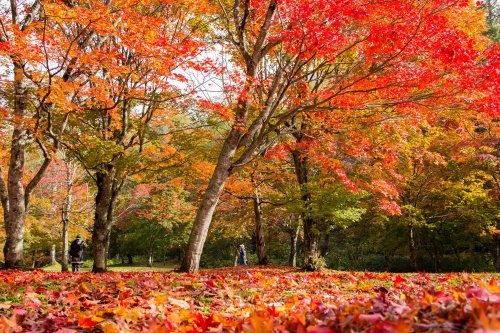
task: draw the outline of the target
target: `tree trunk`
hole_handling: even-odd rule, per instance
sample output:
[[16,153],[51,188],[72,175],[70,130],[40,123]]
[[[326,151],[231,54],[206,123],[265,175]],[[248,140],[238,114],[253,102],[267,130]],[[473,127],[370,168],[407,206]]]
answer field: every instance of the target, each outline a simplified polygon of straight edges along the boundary
[[290,266],[295,267],[296,267],[297,249],[297,245],[299,234],[300,228],[300,224],[298,224],[296,228],[291,230],[293,231],[290,234],[290,248],[289,261],[288,261]]
[[148,267],[152,267],[153,265],[153,256],[152,251],[149,252],[148,261]]
[[[301,200],[303,201],[304,209],[302,214],[304,241],[304,268],[307,270],[314,271],[320,269],[322,265],[320,258],[321,258],[319,244],[319,239],[320,235],[317,229],[315,219],[310,216],[311,202],[311,194],[308,187],[308,160],[307,156],[303,156],[302,151],[297,149],[292,151],[292,155],[297,179],[301,192]],[[299,135],[296,142],[301,143],[301,137]]]
[[253,198],[253,205],[255,216],[255,229],[256,245],[256,249],[258,260],[258,265],[267,265],[268,263],[267,255],[265,249],[265,241],[264,237],[262,215],[263,217],[262,210],[262,196],[258,185],[254,184],[255,188],[255,194]]
[[66,196],[63,204],[62,211],[62,250],[61,271],[65,272],[69,271],[68,265],[69,237],[69,230],[70,214],[72,209],[73,197],[73,189],[75,173],[75,167],[72,162],[66,161]]
[[495,252],[493,257],[495,261],[495,272],[500,272],[500,236],[496,235],[495,238]]
[[[500,234],[495,234],[494,238],[495,246],[495,256],[494,254],[495,261],[494,266],[495,264],[495,270],[496,272],[500,272]],[[497,220],[496,226],[496,230],[500,230],[500,220]]]
[[500,237],[497,236],[495,240],[496,246],[495,251],[496,255],[495,262],[495,270],[496,272],[500,272]]
[[225,184],[225,182],[229,176],[231,164],[237,148],[239,139],[242,134],[241,130],[235,122],[230,133],[225,141],[219,156],[217,165],[213,173],[198,210],[190,235],[187,247],[180,270],[186,272],[196,272],[199,268],[199,264],[203,248],[217,203]]
[[320,246],[320,255],[323,257],[325,257],[328,253],[330,245],[330,236],[331,232],[326,232]]
[[107,260],[110,259],[109,252],[110,243],[111,239],[111,229],[108,233],[106,245],[106,270],[107,268]]
[[110,213],[110,207],[112,207],[113,195],[113,184],[115,173],[114,167],[110,166],[108,168],[108,172],[99,172],[94,176],[96,177],[97,193],[95,200],[96,204],[95,211],[95,218],[92,237],[92,246],[94,263],[92,270],[93,273],[105,272],[107,267],[107,247],[109,236],[111,230],[110,219],[112,222],[112,217],[108,216]]
[[4,253],[5,263],[4,268],[9,269],[18,267],[21,263],[23,256],[24,225],[25,217],[24,207],[11,205],[11,209],[5,222],[6,238],[4,246]]
[[315,226],[315,220],[309,217],[303,218],[304,242],[304,250],[305,254],[304,269],[311,271],[315,271],[321,268],[322,265],[320,261],[321,257],[319,243],[319,235],[318,231]]
[[25,189],[23,183],[24,166],[25,162],[26,136],[27,134],[23,124],[27,105],[27,90],[24,83],[23,76],[23,69],[21,64],[14,62],[14,114],[17,119],[14,123],[14,128],[12,136],[7,184],[8,200],[8,208],[4,220],[6,235],[6,239],[4,247],[5,268],[9,269],[14,268],[19,265],[23,257],[23,252],[24,226],[27,202],[25,200]]
[[52,244],[50,252],[51,261],[51,265],[55,265],[56,263],[56,244]]
[[62,250],[61,271],[64,272],[69,272],[68,263],[69,239],[69,219],[65,218],[63,218],[62,239],[62,246],[63,244]]
[[460,270],[463,270],[461,256],[460,258],[460,253],[459,253],[457,248],[455,247],[457,246],[452,246],[453,251],[457,261],[459,265]]
[[413,224],[409,222],[408,227],[408,238],[409,254],[409,258],[411,266],[414,271],[418,270],[416,259],[415,246],[414,235]]
[[[248,135],[244,141],[248,128],[248,120],[249,98],[252,94],[255,86],[256,69],[269,51],[268,44],[264,43],[268,35],[274,15],[277,9],[277,0],[271,0],[268,6],[266,14],[257,37],[252,46],[248,45],[242,40],[237,42],[240,54],[245,60],[245,67],[246,81],[241,90],[235,112],[235,120],[220,152],[216,166],[197,212],[180,270],[186,272],[196,272],[199,268],[199,264],[203,248],[217,203],[226,181],[233,169],[247,163],[259,144],[263,139],[256,139],[254,135]],[[252,129],[249,133],[257,134],[267,117],[257,117],[256,121],[251,125]],[[235,28],[242,39],[247,33],[248,24],[235,22]],[[237,165],[233,165],[233,159],[237,150],[240,145],[246,147]],[[249,0],[242,3],[244,21],[248,18]],[[277,98],[276,85],[275,85],[269,102],[273,101]],[[272,102],[260,116],[270,115]],[[242,8],[235,3],[234,11],[236,18]]]
[[31,268],[34,269],[36,268],[36,262],[37,254],[37,250],[33,250],[32,255],[32,259]]

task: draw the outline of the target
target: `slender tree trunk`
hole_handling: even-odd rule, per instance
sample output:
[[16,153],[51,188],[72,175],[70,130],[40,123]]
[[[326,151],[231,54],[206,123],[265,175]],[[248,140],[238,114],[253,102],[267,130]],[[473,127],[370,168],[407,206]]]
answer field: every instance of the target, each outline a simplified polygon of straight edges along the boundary
[[[495,246],[495,254],[494,256],[495,260],[495,264],[494,262],[496,272],[500,272],[500,234],[495,234],[494,238]],[[496,227],[497,230],[500,230],[500,220],[497,220]]]
[[[248,45],[243,39],[247,34],[250,5],[250,1],[243,1],[239,7],[239,2],[234,2],[233,13],[235,18],[234,27],[240,40],[234,41],[240,54],[245,60],[245,69],[246,81],[239,96],[235,112],[235,121],[221,149],[216,166],[197,212],[193,225],[185,254],[180,269],[185,272],[197,272],[203,248],[217,203],[226,181],[233,169],[238,167],[248,162],[261,140],[252,135],[244,137],[248,129],[248,121],[249,97],[253,94],[255,86],[254,78],[256,77],[258,67],[270,49],[266,43],[270,27],[278,6],[278,0],[271,0],[269,4],[259,32],[253,45]],[[233,165],[233,159],[237,150],[240,145],[246,147],[244,154],[245,158],[240,161],[240,165]],[[253,128],[249,133],[258,133],[258,129],[262,128],[263,123],[268,117],[258,117],[259,121],[252,123]],[[268,104],[262,116],[271,114],[272,103]],[[274,102],[277,97],[276,85],[269,102]]]
[[51,261],[51,265],[55,265],[56,263],[56,244],[52,244],[50,252]]
[[36,268],[36,264],[37,250],[33,250],[32,255],[32,259],[31,268],[34,269]]
[[300,224],[298,224],[292,231],[290,234],[290,249],[289,260],[288,262],[290,266],[295,267],[296,267],[297,251],[297,246],[300,228]]
[[460,255],[456,247],[457,246],[452,246],[453,251],[459,265],[461,271],[463,269],[462,266],[462,261],[460,257]]
[[111,239],[111,229],[108,233],[106,245],[106,270],[107,268],[107,260],[110,259],[109,252],[110,243]]
[[258,265],[267,265],[268,263],[267,255],[265,249],[265,241],[263,227],[262,201],[262,197],[259,186],[254,182],[255,189],[255,193],[253,199],[253,205],[255,216],[255,228],[256,246],[258,261]]
[[68,190],[68,193],[65,199],[65,202],[63,206],[62,217],[62,253],[61,272],[65,272],[69,271],[68,265],[69,259],[69,233],[70,213],[72,205],[72,192]]
[[72,209],[73,197],[73,189],[75,172],[75,168],[74,164],[70,162],[66,162],[66,195],[63,206],[62,211],[62,250],[61,271],[65,272],[69,271],[68,265],[69,237],[69,230],[70,214]]
[[148,267],[152,267],[153,265],[153,255],[152,250],[149,251],[148,262]]
[[191,232],[187,248],[181,265],[180,270],[186,272],[196,272],[199,268],[199,264],[203,248],[218,200],[221,194],[228,176],[229,178],[231,164],[237,148],[239,139],[242,133],[239,127],[235,123],[230,133],[225,141],[218,159],[218,162],[210,180],[208,187],[205,192],[201,203],[198,209],[197,214]]
[[495,262],[495,270],[496,272],[500,272],[500,237],[497,236],[495,240],[496,246],[495,251],[496,255]]
[[68,272],[69,270],[68,266],[68,262],[69,240],[69,219],[64,219],[63,217],[62,239],[62,243],[63,247],[62,250],[61,271],[64,272]]
[[330,232],[326,232],[320,246],[320,255],[323,257],[327,255],[329,250],[330,240]]
[[411,266],[414,271],[418,270],[416,259],[415,247],[414,234],[413,224],[409,222],[408,227],[408,238],[409,254],[409,258]]

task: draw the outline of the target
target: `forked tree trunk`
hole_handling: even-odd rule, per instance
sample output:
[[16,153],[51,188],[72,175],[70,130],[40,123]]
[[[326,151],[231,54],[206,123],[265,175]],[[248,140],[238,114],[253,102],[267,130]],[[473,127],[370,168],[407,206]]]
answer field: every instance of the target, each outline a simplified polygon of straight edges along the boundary
[[[246,142],[240,142],[249,129],[248,122],[249,98],[253,93],[255,86],[256,69],[273,46],[266,41],[278,4],[278,0],[271,0],[269,4],[263,21],[254,43],[250,45],[242,39],[247,35],[247,30],[250,25],[249,21],[250,2],[235,2],[233,7],[234,21],[234,27],[237,31],[239,41],[233,40],[239,49],[240,55],[245,59],[245,68],[246,81],[241,90],[235,112],[235,120],[219,154],[218,161],[195,217],[186,251],[180,269],[185,272],[196,272],[199,268],[199,263],[204,245],[216,206],[227,179],[232,171],[243,164],[247,163],[263,139],[258,139],[254,135],[248,136]],[[240,165],[232,165],[234,156],[240,144],[248,149],[243,153],[243,158]],[[258,121],[253,123],[253,133],[257,134],[267,117],[257,117]],[[269,115],[272,108],[272,103],[269,104],[260,116]],[[277,98],[276,85],[273,84],[273,93],[270,102]]]
[[265,247],[265,242],[263,226],[262,198],[259,186],[255,184],[255,193],[253,199],[253,206],[255,217],[255,228],[256,246],[258,261],[258,265],[267,265],[268,261],[266,252]]

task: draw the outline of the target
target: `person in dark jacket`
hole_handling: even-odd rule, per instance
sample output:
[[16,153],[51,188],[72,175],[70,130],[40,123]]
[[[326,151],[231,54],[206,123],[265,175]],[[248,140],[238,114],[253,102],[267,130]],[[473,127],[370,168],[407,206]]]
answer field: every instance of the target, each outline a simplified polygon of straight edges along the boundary
[[244,244],[242,244],[239,246],[237,260],[238,265],[247,265],[247,259],[246,250]]
[[86,247],[86,245],[81,236],[82,235],[77,235],[75,239],[71,244],[70,249],[70,254],[72,261],[72,271],[75,272],[79,272],[81,267],[83,263],[83,251]]

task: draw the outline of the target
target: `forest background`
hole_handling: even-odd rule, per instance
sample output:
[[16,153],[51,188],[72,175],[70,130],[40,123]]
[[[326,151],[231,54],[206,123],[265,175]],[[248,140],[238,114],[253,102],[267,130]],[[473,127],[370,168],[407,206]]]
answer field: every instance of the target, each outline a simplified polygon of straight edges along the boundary
[[346,2],[285,0],[251,1],[55,1],[1,1],[0,65],[3,73],[0,83],[0,194],[5,228],[0,233],[0,243],[4,243],[4,267],[39,267],[57,258],[67,270],[67,243],[78,233],[85,236],[94,272],[106,271],[108,263],[132,261],[177,263],[184,270],[233,265],[239,243],[247,245],[250,264],[284,264],[316,270],[326,266],[341,270],[404,271],[500,271],[500,227],[498,161],[499,8],[496,1],[479,2],[439,0],[420,1]]

